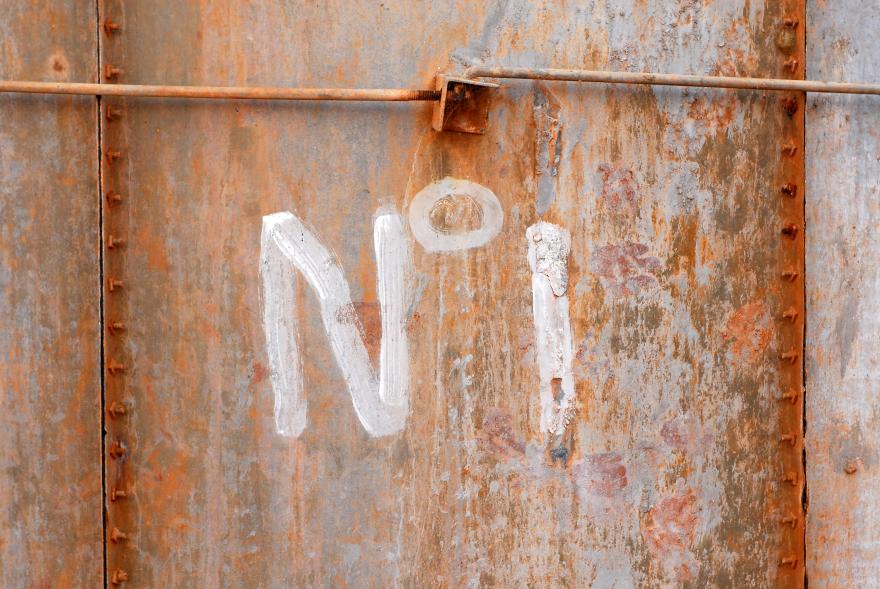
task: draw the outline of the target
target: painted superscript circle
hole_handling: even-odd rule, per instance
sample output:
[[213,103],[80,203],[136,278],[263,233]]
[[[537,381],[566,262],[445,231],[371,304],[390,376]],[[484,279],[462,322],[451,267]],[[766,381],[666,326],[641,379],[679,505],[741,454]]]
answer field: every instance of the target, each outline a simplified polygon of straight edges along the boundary
[[502,229],[504,212],[498,198],[491,190],[477,183],[467,180],[448,177],[427,186],[417,193],[409,205],[408,218],[414,237],[426,250],[433,252],[450,252],[483,246],[494,238]]

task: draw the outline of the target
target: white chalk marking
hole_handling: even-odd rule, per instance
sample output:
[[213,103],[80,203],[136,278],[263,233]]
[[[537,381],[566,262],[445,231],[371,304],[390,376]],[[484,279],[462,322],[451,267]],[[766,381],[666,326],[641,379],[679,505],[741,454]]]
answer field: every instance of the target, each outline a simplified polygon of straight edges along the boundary
[[[501,230],[503,223],[503,209],[496,195],[486,187],[468,180],[447,177],[425,187],[415,195],[409,206],[408,217],[411,229],[417,241],[429,252],[448,252],[479,247],[491,241]],[[480,223],[478,228],[457,232],[445,232],[431,223],[431,211],[439,201],[447,198],[469,199],[479,208],[478,212]]]
[[409,410],[409,374],[407,340],[405,330],[407,291],[406,275],[411,260],[402,217],[394,211],[378,214],[374,221],[373,239],[377,266],[377,289],[382,318],[382,333],[378,380],[372,366],[362,336],[363,330],[351,300],[349,286],[335,257],[296,216],[286,211],[263,217],[261,252],[261,274],[263,289],[263,316],[272,385],[275,395],[276,430],[282,435],[297,437],[306,426],[306,402],[303,395],[302,366],[298,350],[295,314],[295,269],[301,272],[318,298],[323,322],[335,357],[348,387],[356,413],[366,430],[373,436],[389,435],[403,430]]
[[556,225],[544,222],[538,222],[527,229],[526,234],[529,248],[528,259],[532,273],[533,313],[535,326],[540,380],[541,429],[554,435],[563,433],[574,407],[575,394],[572,367],[573,349],[567,292],[568,284],[568,257],[572,241],[568,231]]

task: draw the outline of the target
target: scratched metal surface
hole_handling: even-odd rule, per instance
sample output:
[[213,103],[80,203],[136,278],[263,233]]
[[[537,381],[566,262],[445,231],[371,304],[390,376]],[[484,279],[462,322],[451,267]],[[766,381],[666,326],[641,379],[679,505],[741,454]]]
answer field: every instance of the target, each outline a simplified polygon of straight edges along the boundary
[[[52,587],[67,588],[96,587],[102,584],[100,325],[99,253],[95,116],[95,98],[0,95],[0,586],[11,589]],[[0,78],[57,81],[96,80],[95,9],[86,3],[40,1],[24,3],[0,2]]]
[[[785,385],[799,382],[800,366],[782,367],[777,356],[789,346],[778,316],[793,300],[781,281],[780,145],[800,132],[798,117],[787,118],[776,94],[510,82],[497,93],[486,136],[434,133],[429,105],[198,103],[167,100],[107,100],[122,116],[105,126],[104,150],[119,150],[123,157],[105,168],[105,186],[126,196],[106,217],[105,230],[128,241],[107,255],[107,271],[126,285],[107,294],[107,316],[126,322],[127,331],[108,341],[108,354],[127,368],[108,382],[108,401],[125,401],[131,410],[109,428],[127,452],[108,468],[108,485],[130,490],[128,498],[108,505],[108,521],[130,537],[108,547],[108,567],[128,571],[130,587],[647,586],[802,586],[802,561],[780,568],[780,558],[803,553],[799,519],[790,534],[779,518],[800,508],[800,437],[792,450],[778,442],[785,419],[799,425],[800,412],[783,419],[777,398]],[[784,75],[778,41],[784,10],[801,15],[803,4],[739,0],[727,2],[452,2],[190,3],[131,1],[103,5],[104,15],[123,25],[104,41],[103,61],[123,69],[119,82],[431,88],[434,73],[483,61],[528,66],[561,66],[763,76]],[[297,439],[277,434],[261,313],[259,264],[261,216],[290,209],[306,221],[340,260],[372,353],[380,342],[371,219],[381,205],[403,212],[422,187],[447,176],[476,182],[494,191],[505,210],[503,229],[489,244],[460,253],[430,253],[413,243],[417,298],[409,321],[411,412],[402,433],[375,439],[362,428],[328,343],[314,294],[301,279],[296,300],[309,423]],[[538,372],[526,228],[541,219],[572,233],[569,294],[578,411],[565,432],[566,460],[552,460],[539,427]],[[780,480],[794,468],[794,487]]]
[[[807,451],[809,506],[807,552],[810,587],[835,587],[876,586],[880,581],[880,555],[877,550],[880,522],[877,516],[877,491],[880,486],[880,436],[880,387],[877,383],[880,370],[878,363],[880,280],[877,262],[880,222],[880,133],[880,103],[870,97],[811,96],[807,113],[809,134],[807,156],[808,181],[807,298],[809,321],[807,344]],[[876,4],[847,0],[840,2],[811,1],[808,27],[809,77],[833,80],[880,80],[880,12]]]

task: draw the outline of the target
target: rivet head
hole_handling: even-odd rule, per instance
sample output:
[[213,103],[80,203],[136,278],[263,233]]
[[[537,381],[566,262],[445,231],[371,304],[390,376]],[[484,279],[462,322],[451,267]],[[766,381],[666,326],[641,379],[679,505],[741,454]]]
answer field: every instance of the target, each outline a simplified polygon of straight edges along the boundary
[[105,80],[113,80],[119,77],[122,72],[121,69],[116,67],[111,64],[107,64],[105,67]]
[[110,446],[109,451],[110,456],[116,459],[123,457],[125,455],[126,451],[125,447],[121,443],[117,441],[113,441]]
[[103,26],[105,33],[109,36],[120,29],[121,27],[119,24],[109,19],[106,19]]
[[781,231],[782,234],[791,239],[795,239],[797,235],[799,231],[798,226],[792,223],[784,225]]
[[127,539],[127,535],[116,527],[113,527],[109,537],[113,543],[118,543],[123,540]]
[[111,581],[113,585],[119,585],[128,580],[129,578],[127,573],[121,569],[116,569],[111,576]]
[[117,402],[113,402],[109,407],[108,411],[111,417],[118,418],[122,416],[126,413],[126,408],[124,404]]
[[854,474],[859,471],[861,464],[861,458],[856,458],[848,461],[844,469],[845,473],[850,475]]
[[126,370],[124,365],[111,358],[108,362],[107,365],[108,372],[113,375],[123,372]]

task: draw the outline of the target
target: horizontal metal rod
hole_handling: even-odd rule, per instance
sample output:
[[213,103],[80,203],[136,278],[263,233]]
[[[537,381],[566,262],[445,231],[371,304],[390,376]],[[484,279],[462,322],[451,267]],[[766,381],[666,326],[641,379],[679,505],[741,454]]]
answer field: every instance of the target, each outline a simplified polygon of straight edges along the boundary
[[0,92],[79,95],[157,97],[172,98],[237,99],[275,100],[376,101],[437,101],[440,97],[439,90],[382,89],[316,88],[252,87],[192,86],[112,84],[13,81],[0,81]]
[[649,73],[600,71],[569,69],[474,66],[466,70],[465,78],[530,79],[625,84],[700,87],[784,91],[800,91],[822,93],[865,94],[880,95],[880,84],[862,83],[847,83],[761,78],[688,75]]

